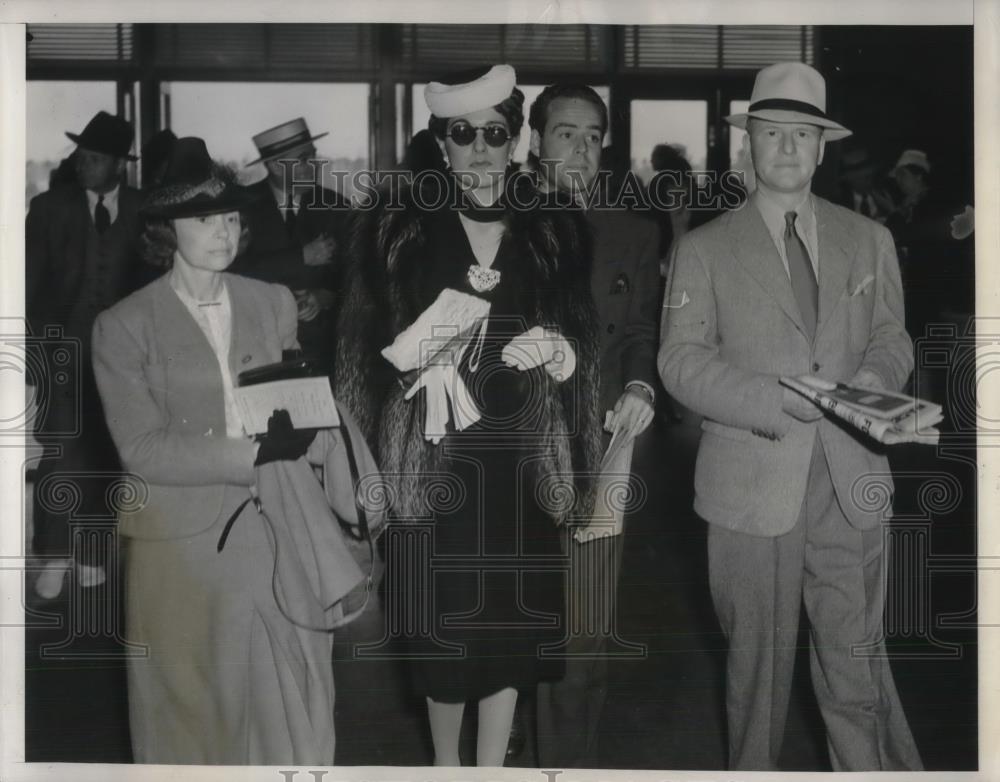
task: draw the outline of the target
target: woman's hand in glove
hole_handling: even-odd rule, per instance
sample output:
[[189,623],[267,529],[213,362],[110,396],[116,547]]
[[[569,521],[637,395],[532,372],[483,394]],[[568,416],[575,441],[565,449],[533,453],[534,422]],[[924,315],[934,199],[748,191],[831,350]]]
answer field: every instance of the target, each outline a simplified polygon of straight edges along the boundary
[[316,428],[297,430],[293,427],[289,413],[285,409],[274,410],[268,421],[267,433],[258,437],[259,448],[253,465],[257,466],[276,461],[294,461],[305,455],[317,432]]
[[576,357],[570,343],[557,331],[536,326],[512,339],[502,351],[502,358],[505,363],[522,371],[541,366],[558,382],[566,381],[575,371]]

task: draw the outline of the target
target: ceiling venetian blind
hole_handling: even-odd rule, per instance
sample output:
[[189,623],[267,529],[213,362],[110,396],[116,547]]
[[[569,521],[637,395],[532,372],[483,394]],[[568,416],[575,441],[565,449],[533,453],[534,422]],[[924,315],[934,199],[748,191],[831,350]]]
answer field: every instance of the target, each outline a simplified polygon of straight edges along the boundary
[[432,74],[490,63],[507,63],[522,71],[562,71],[585,72],[603,70],[606,66],[604,39],[605,33],[601,28],[585,25],[410,25],[402,25],[400,40],[400,67],[403,72],[414,74]]
[[723,26],[667,25],[642,26],[632,25],[624,28],[621,52],[621,66],[626,71],[693,69],[755,70],[777,61],[802,61],[812,64],[815,59],[813,27],[804,26]]
[[27,29],[29,36],[27,47],[27,63],[67,61],[84,61],[92,63],[131,63],[134,54],[133,29],[132,24],[95,24],[79,25],[57,24],[28,24]]

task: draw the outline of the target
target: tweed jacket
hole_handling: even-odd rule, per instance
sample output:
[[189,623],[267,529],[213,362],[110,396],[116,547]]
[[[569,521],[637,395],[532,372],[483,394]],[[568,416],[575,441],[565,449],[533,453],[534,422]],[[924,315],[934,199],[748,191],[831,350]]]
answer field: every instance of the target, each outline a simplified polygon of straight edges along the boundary
[[[249,440],[227,438],[222,379],[215,353],[199,327],[171,287],[166,274],[99,315],[93,327],[93,354],[94,370],[109,428],[125,468],[145,484],[137,489],[137,498],[148,493],[148,498],[119,514],[122,535],[150,539],[191,536],[211,527],[224,512],[223,501],[226,487],[249,487],[254,481],[254,444]],[[281,360],[283,349],[296,348],[296,304],[286,287],[225,274],[232,304],[232,340],[228,362],[234,380],[240,371]]]
[[778,378],[808,373],[834,381],[849,381],[861,367],[877,374],[886,389],[897,390],[906,382],[913,365],[911,341],[904,328],[900,274],[891,235],[877,223],[813,195],[819,243],[819,309],[814,341],[810,342],[778,251],[757,208],[751,203],[685,235],[674,250],[662,320],[662,340],[657,362],[666,389],[685,405],[705,416],[695,473],[696,511],[708,521],[754,535],[777,536],[793,528],[803,501],[814,439],[820,437],[840,505],[850,523],[861,529],[873,528],[888,515],[892,484],[887,458],[875,442],[828,417],[807,424],[782,411],[783,390]]

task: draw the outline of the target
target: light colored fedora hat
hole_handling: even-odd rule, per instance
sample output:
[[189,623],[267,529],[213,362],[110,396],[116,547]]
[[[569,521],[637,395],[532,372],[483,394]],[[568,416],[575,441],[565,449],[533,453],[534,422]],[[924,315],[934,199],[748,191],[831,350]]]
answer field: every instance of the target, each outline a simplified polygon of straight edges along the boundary
[[266,130],[253,136],[253,141],[258,150],[260,157],[247,165],[249,165],[282,157],[328,134],[327,132],[312,136],[304,119],[300,117]]
[[922,170],[926,173],[930,173],[931,167],[927,155],[924,151],[913,149],[904,150],[890,173],[890,177],[895,177],[898,170],[904,166],[913,166]]
[[725,118],[730,125],[745,129],[749,117],[777,122],[810,124],[822,127],[827,140],[834,141],[850,136],[852,132],[826,116],[826,88],[825,81],[821,74],[810,66],[800,62],[783,62],[766,67],[757,74],[747,113],[731,115]]

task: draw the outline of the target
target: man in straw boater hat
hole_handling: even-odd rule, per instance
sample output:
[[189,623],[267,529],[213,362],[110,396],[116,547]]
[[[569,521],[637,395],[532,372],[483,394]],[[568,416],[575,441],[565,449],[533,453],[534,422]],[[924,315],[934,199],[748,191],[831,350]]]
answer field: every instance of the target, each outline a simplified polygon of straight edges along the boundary
[[231,267],[231,271],[261,280],[283,284],[292,290],[298,306],[300,342],[305,350],[322,358],[332,358],[333,330],[339,270],[339,259],[349,214],[349,202],[337,191],[323,187],[315,142],[328,133],[311,134],[304,119],[297,118],[257,134],[252,138],[261,157],[250,164],[262,162],[267,170],[267,177],[250,188],[256,199],[245,215],[250,240]]
[[[59,445],[60,455],[42,460],[36,482],[34,553],[51,558],[34,586],[41,597],[51,599],[59,594],[73,557],[78,585],[91,586],[104,580],[101,554],[91,546],[71,546],[68,509],[46,496],[45,486],[57,487],[60,473],[76,483],[82,502],[76,512],[82,515],[108,516],[104,492],[118,466],[93,379],[90,356],[91,330],[97,313],[115,303],[138,284],[139,192],[122,182],[133,140],[133,128],[126,120],[100,110],[80,133],[65,133],[77,146],[73,156],[76,182],[56,186],[31,200],[25,226],[25,277],[26,311],[33,334],[44,337],[51,326],[62,329],[58,340],[69,340],[78,346],[70,364],[51,364],[46,409],[37,434],[41,441]],[[59,382],[60,375],[70,377],[70,382]]]
[[726,118],[732,126],[746,130],[745,145],[754,166],[757,187],[744,208],[726,214],[683,237],[675,250],[663,312],[659,370],[668,392],[705,417],[695,473],[695,509],[708,523],[709,580],[717,615],[729,642],[726,689],[730,769],[777,769],[787,714],[801,605],[804,600],[810,623],[812,683],[827,729],[831,764],[836,771],[921,769],[921,761],[900,704],[881,638],[884,597],[883,521],[891,514],[885,503],[872,500],[892,495],[888,461],[871,440],[837,425],[814,404],[778,384],[782,375],[820,384],[838,381],[899,391],[913,367],[912,344],[904,329],[900,277],[892,237],[880,224],[810,194],[810,183],[827,144],[851,133],[826,115],[825,80],[814,68],[795,62],[770,65],[757,75],[748,112]]

